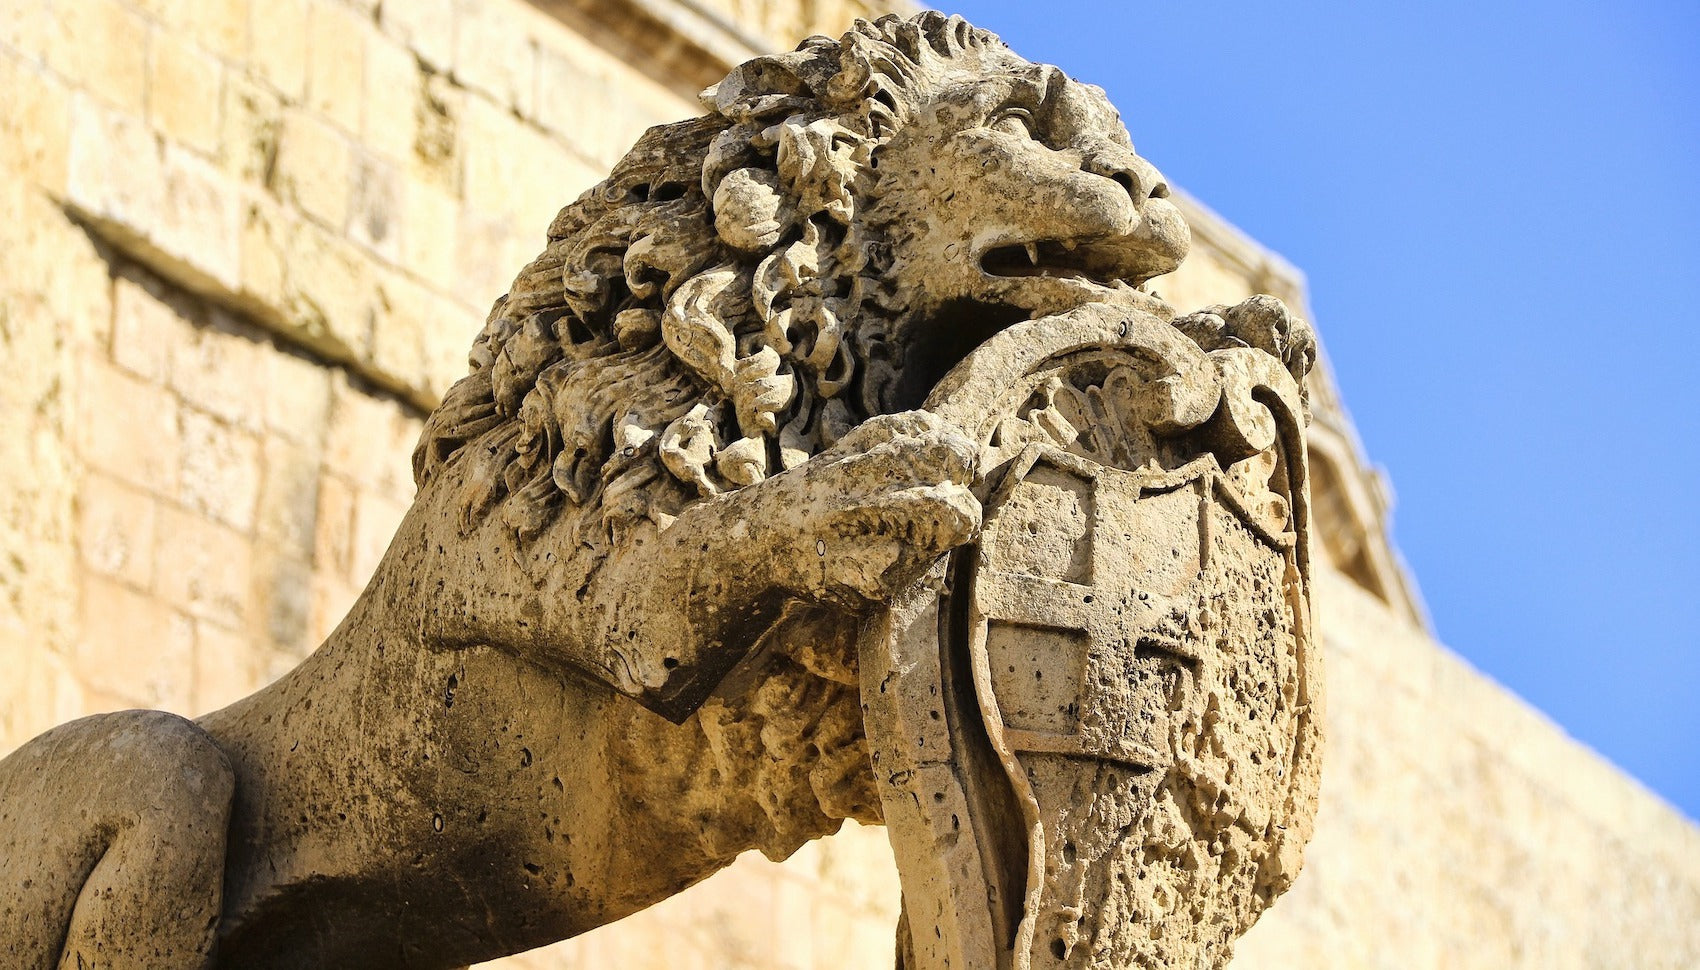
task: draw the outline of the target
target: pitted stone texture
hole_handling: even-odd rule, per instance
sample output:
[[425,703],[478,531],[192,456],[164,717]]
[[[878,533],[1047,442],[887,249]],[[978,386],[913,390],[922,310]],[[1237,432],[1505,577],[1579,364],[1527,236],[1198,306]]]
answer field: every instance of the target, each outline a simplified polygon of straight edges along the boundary
[[[1224,330],[1195,343],[1181,328],[1137,309],[1098,303],[1016,325],[990,338],[939,383],[927,404],[982,444],[984,528],[975,543],[934,574],[939,585],[904,592],[886,618],[865,628],[861,650],[868,734],[906,893],[906,966],[1222,966],[1236,938],[1295,877],[1315,806],[1320,685],[1309,623],[1308,496],[1303,458],[1302,354],[1288,364],[1247,344],[1258,338],[1250,307],[1225,311]],[[1283,313],[1265,319],[1299,339],[1306,328]]]
[[[258,380],[277,362],[210,319],[170,362],[160,420],[174,428],[181,452],[109,473],[158,498],[153,581],[191,642],[192,682],[220,691],[243,673],[215,661],[232,631],[328,624],[352,586],[328,585],[312,606],[255,617],[246,595],[300,561],[254,557],[257,531],[299,544],[307,532],[259,514],[259,495],[285,494],[316,513],[315,550],[340,575],[374,574],[320,650],[271,686],[201,719],[191,733],[222,755],[234,784],[216,935],[220,965],[268,968],[390,960],[396,966],[454,966],[569,937],[670,896],[754,846],[779,859],[851,818],[877,822],[882,814],[859,705],[863,672],[854,631],[980,529],[985,438],[964,430],[983,414],[914,409],[977,346],[1013,322],[1108,303],[1199,360],[1232,353],[1168,325],[1173,312],[1141,287],[1180,262],[1187,236],[1160,176],[1135,153],[1101,92],[1019,58],[963,21],[933,14],[872,24],[743,66],[707,95],[705,117],[650,130],[596,187],[554,219],[546,246],[493,309],[463,378],[426,422],[413,465],[419,491],[382,558],[370,558],[407,489],[375,467],[394,402],[333,386],[329,420],[358,433],[293,444],[324,451],[316,505],[301,481],[250,466],[293,454],[256,438],[289,412],[230,400],[196,354],[242,358]],[[511,73],[455,70],[469,90],[422,78],[414,159],[370,160],[350,142],[362,113],[323,99],[351,77],[365,17],[312,5],[305,28],[344,45],[308,43],[304,102],[248,129],[233,161],[276,147],[265,198],[229,186],[223,169],[171,141],[159,151],[131,117],[79,102],[69,204],[97,231],[193,288],[410,402],[431,385],[384,369],[429,366],[408,327],[443,297],[440,279],[400,285],[382,263],[401,252],[382,227],[388,176],[418,166],[459,172],[479,210],[531,210],[547,139],[524,136],[518,154],[494,150],[495,133],[536,106]],[[1228,468],[1273,445],[1220,375],[1187,389],[1150,374],[1156,404],[1085,417],[1077,432],[1153,414],[1164,431],[1198,427],[1226,401],[1208,448]],[[206,867],[115,841],[108,858],[137,879],[205,887]],[[456,237],[481,262],[507,259],[510,230],[490,212],[462,212]],[[172,903],[166,893],[134,900],[143,911],[91,953],[115,958],[140,946]],[[1277,483],[1267,463],[1235,474],[1296,506],[1302,475]],[[40,880],[49,909],[74,915],[97,903]],[[189,208],[165,207],[150,174],[195,188]],[[184,782],[193,764],[161,758],[159,780]],[[7,864],[52,870],[51,853],[10,855]],[[51,745],[25,748],[0,777],[38,755],[57,758]],[[45,925],[17,937],[29,946],[53,937]]]
[[[151,561],[159,498],[87,466],[80,453],[83,340],[103,354],[118,337],[106,308],[111,256],[63,213],[74,102],[106,103],[110,69],[136,77],[134,37],[121,29],[68,29],[116,11],[151,18],[148,44],[178,36],[222,60],[215,84],[222,142],[212,161],[250,203],[264,199],[269,132],[304,92],[308,11],[325,0],[117,4],[31,0],[0,11],[0,164],[6,270],[0,274],[5,353],[22,362],[0,389],[0,451],[0,649],[9,671],[0,688],[0,751],[80,715],[142,703],[155,692],[189,699],[179,713],[204,712],[288,670],[339,621],[366,578],[311,551],[322,469],[317,449],[338,371],[322,358],[273,351],[244,385],[266,403],[265,481],[255,542],[289,548],[290,559],[255,562],[252,611],[279,642],[199,622],[196,670],[227,663],[244,682],[187,681],[185,634],[139,607],[112,605],[117,648],[84,654],[80,602],[116,599],[107,581],[154,596],[150,578],[134,570]],[[1310,428],[1321,626],[1329,646],[1330,746],[1318,835],[1307,852],[1304,876],[1242,942],[1233,966],[1351,968],[1393,959],[1408,968],[1700,967],[1700,829],[1424,636],[1384,532],[1392,496],[1367,465],[1324,367],[1307,381],[1318,422]],[[529,256],[554,207],[504,216],[495,256],[458,229],[464,204],[454,141],[471,130],[422,105],[421,88],[447,110],[483,94],[455,82],[456,15],[466,6],[447,0],[350,3],[363,12],[364,88],[343,93],[364,103],[356,152],[398,164],[405,183],[398,200],[399,259],[350,243],[381,287],[401,273],[431,290],[428,319],[392,317],[373,326],[376,370],[409,375],[402,349],[420,332],[435,360],[427,403],[463,371],[465,344],[494,291],[457,268],[465,247],[500,276]],[[833,968],[888,963],[898,889],[884,829],[842,834],[807,846],[781,866],[749,853],[720,875],[638,915],[525,957],[525,967]],[[652,29],[642,54],[543,17],[519,0],[485,0],[512,33],[538,44],[537,114],[481,117],[477,135],[552,158],[509,177],[541,178],[567,199],[608,169],[646,126],[689,114],[697,90],[724,75],[730,61],[688,77],[659,55],[682,46],[678,33]],[[1177,307],[1232,304],[1263,291],[1302,309],[1305,285],[1297,271],[1177,190],[1194,242],[1185,264],[1155,285]],[[303,234],[260,247],[286,207],[244,221],[243,284],[280,308],[260,324],[292,320],[279,276]],[[716,6],[747,32],[770,32],[769,22],[862,4],[736,0]],[[374,484],[336,475],[324,479],[349,523]],[[122,431],[150,416],[136,400],[121,397],[119,411],[88,407],[89,418]],[[399,472],[417,427],[402,442],[372,440]],[[134,430],[98,437],[174,448],[176,440]],[[173,118],[135,109],[166,140]],[[154,374],[126,352],[116,366],[134,377]],[[163,630],[158,648],[143,648],[140,627]],[[435,153],[436,162],[413,162],[416,138]],[[775,41],[843,29],[844,19]],[[626,9],[628,5],[581,0],[586,11]],[[123,247],[123,255],[154,260],[163,252]],[[164,198],[190,182],[159,183]],[[146,84],[160,70],[143,59]]]

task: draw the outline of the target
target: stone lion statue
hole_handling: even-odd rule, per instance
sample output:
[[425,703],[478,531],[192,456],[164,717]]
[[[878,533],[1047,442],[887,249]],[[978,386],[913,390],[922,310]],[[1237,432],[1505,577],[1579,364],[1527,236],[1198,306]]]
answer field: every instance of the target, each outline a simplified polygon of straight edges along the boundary
[[[976,345],[1013,323],[1106,301],[1173,318],[1144,284],[1179,265],[1189,239],[1160,174],[1137,155],[1103,92],[1024,59],[962,19],[932,14],[884,19],[744,65],[704,95],[706,115],[648,131],[605,180],[559,213],[540,254],[496,303],[470,354],[471,369],[429,418],[413,460],[419,494],[363,595],[321,649],[274,685],[196,721],[137,711],[87,717],[43,734],[0,764],[0,962],[11,968],[457,967],[564,939],[638,911],[710,875],[752,846],[778,860],[850,819],[881,822],[858,695],[857,624],[980,528],[975,445],[919,405],[935,382]],[[1302,323],[1260,305],[1188,318],[1201,339],[1256,341],[1301,367],[1313,351]]]

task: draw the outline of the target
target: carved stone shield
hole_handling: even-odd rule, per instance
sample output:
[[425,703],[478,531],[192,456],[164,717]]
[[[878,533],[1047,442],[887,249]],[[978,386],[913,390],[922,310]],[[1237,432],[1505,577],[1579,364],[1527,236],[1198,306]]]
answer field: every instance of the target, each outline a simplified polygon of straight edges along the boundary
[[1161,319],[1137,312],[1096,305],[1010,329],[978,349],[942,382],[928,405],[983,443],[983,533],[864,631],[862,658],[868,733],[904,889],[907,934],[902,957],[910,968],[1217,967],[1227,962],[1233,941],[1291,880],[1315,809],[1318,686],[1308,627],[1307,516],[1300,389],[1274,356],[1241,346],[1208,353]]

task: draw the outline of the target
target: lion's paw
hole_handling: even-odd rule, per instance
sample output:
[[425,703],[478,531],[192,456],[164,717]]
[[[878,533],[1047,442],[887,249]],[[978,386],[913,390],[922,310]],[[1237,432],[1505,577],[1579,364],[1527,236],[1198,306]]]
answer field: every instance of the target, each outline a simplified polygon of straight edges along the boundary
[[[771,496],[786,506],[795,539],[794,551],[804,562],[799,572],[800,594],[853,607],[882,602],[919,577],[938,556],[970,540],[980,527],[980,505],[970,490],[978,460],[978,450],[966,436],[930,413],[915,411],[877,417],[856,428],[833,447],[797,469],[782,493]],[[778,487],[786,475],[772,482]]]
[[930,412],[908,411],[874,417],[851,431],[833,447],[818,457],[826,464],[848,467],[872,466],[885,481],[905,480],[914,484],[971,483],[978,460],[978,448],[961,432]]

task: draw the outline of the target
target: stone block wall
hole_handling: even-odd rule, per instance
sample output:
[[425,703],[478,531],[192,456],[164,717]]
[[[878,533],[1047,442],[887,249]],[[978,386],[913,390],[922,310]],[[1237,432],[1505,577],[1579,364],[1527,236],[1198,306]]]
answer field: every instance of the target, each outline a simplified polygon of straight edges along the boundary
[[518,0],[12,0],[0,7],[0,252],[0,346],[13,378],[0,391],[0,418],[6,423],[0,527],[0,634],[19,674],[0,685],[0,749],[78,713],[139,704],[191,713],[207,710],[270,679],[322,638],[360,588],[412,493],[407,459],[424,413],[465,367],[465,352],[489,304],[538,248],[552,214],[605,172],[643,128],[694,109],[676,93]]
[[[324,638],[364,583],[412,493],[407,460],[424,413],[457,375],[486,308],[538,248],[553,213],[603,174],[645,127],[691,114],[696,83],[746,42],[778,46],[894,5],[855,0],[533,0],[0,0],[0,428],[0,754],[61,720],[135,705],[201,714],[275,677]],[[1349,422],[1325,380],[1313,393],[1334,476],[1317,509],[1334,558],[1318,595],[1333,684],[1323,814],[1307,874],[1246,941],[1238,967],[1700,967],[1700,839],[1691,825],[1432,643],[1383,537],[1384,502],[1356,462]],[[881,830],[852,827],[778,865],[753,856],[666,904],[557,947],[499,963],[507,967],[723,967],[801,970],[890,964],[898,889]],[[1268,291],[1303,306],[1303,279],[1289,267],[1187,199],[1197,254],[1159,289],[1188,307]],[[646,48],[615,28],[642,23]]]
[[[88,711],[140,706],[194,714],[217,708],[281,674],[319,643],[353,602],[412,495],[407,462],[420,423],[416,409],[295,351],[241,318],[179,291],[132,263],[118,263],[105,284],[112,315],[99,339],[73,349],[70,452],[75,464],[75,634],[62,654]],[[17,741],[40,727],[7,723]],[[34,685],[18,685],[26,702]]]
[[1318,626],[1324,638],[1327,688],[1326,737],[1321,805],[1301,878],[1242,941],[1234,968],[1438,970],[1520,967],[1547,970],[1679,970],[1700,965],[1700,829],[1602,758],[1565,736],[1559,727],[1487,678],[1346,576],[1328,569],[1317,584]]

